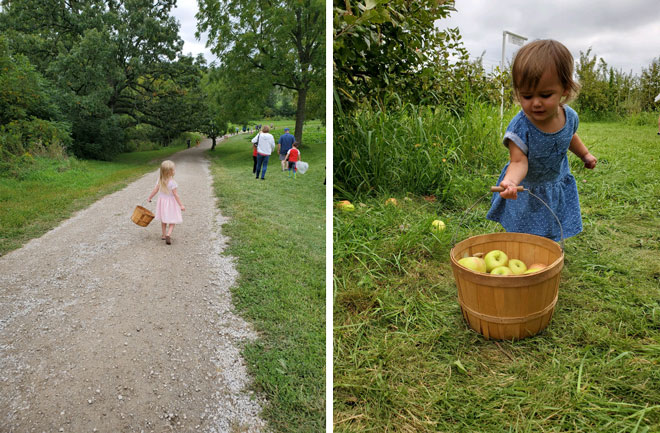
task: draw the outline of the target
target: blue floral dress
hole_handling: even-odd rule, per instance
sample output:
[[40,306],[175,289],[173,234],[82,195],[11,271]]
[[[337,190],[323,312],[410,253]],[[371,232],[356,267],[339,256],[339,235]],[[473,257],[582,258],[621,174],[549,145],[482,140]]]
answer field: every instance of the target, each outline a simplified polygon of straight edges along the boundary
[[[527,118],[522,110],[514,117],[508,126],[503,140],[506,145],[507,140],[519,147],[528,157],[528,173],[520,184],[545,201],[562,223],[564,239],[582,232],[581,214],[576,182],[570,171],[567,154],[571,139],[577,130],[579,121],[577,113],[569,106],[563,105],[566,120],[562,129],[553,133],[546,133],[540,130]],[[498,193],[494,193],[491,200],[491,207],[486,217],[490,220],[498,222],[509,232],[519,232],[533,234],[549,238],[557,241],[561,240],[560,229],[555,218],[541,202],[526,192],[519,192],[516,200],[502,199]],[[508,162],[499,176],[498,185],[503,179],[509,164]]]

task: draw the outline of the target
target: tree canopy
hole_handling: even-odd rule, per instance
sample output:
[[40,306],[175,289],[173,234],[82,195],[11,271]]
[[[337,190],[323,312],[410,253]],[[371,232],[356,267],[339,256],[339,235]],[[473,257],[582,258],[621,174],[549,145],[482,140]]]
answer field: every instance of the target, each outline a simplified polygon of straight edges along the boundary
[[166,143],[179,133],[189,129],[182,114],[190,114],[195,111],[197,99],[194,94],[202,74],[203,58],[194,59],[180,54],[183,43],[178,33],[178,24],[170,14],[176,0],[123,0],[79,0],[74,2],[58,0],[14,0],[3,2],[0,24],[5,31],[11,49],[16,53],[24,55],[53,87],[53,98],[71,127],[73,142],[70,149],[78,156],[108,160],[125,149],[126,129],[141,123],[152,125],[158,133],[157,140]]
[[[268,90],[262,87],[263,83],[293,90],[297,93],[297,101],[295,135],[297,140],[301,141],[303,124],[305,117],[307,96],[311,89],[324,87],[325,70],[325,44],[324,37],[325,25],[324,2],[320,0],[287,0],[275,2],[267,2],[259,0],[199,0],[198,27],[197,36],[208,30],[209,39],[207,45],[221,60],[221,75],[227,90],[225,98],[250,104],[263,105],[268,95]],[[232,113],[232,120],[237,122],[241,119],[240,113]]]

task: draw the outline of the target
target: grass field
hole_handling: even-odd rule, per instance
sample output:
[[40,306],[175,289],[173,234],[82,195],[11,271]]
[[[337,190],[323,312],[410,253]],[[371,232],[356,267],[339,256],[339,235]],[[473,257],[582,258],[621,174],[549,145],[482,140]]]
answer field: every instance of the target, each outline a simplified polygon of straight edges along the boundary
[[[413,195],[398,195],[399,207],[383,206],[388,194],[357,198],[355,213],[334,212],[334,432],[660,432],[660,142],[654,125],[638,126],[622,123],[581,123],[579,135],[600,162],[594,171],[585,170],[575,156],[569,156],[580,194],[584,232],[567,240],[557,306],[548,328],[535,337],[517,342],[487,341],[466,326],[457,303],[457,292],[448,257],[454,243],[473,235],[503,230],[484,218],[488,205],[486,200],[469,212]],[[432,219],[443,219],[448,228],[437,237],[429,231]],[[470,191],[463,200],[472,203],[484,192]],[[498,171],[488,178],[494,184]]]
[[[239,279],[233,291],[234,302],[241,314],[254,324],[260,335],[260,339],[248,345],[243,352],[255,381],[256,388],[269,400],[264,414],[275,432],[319,432],[325,429],[325,187],[325,130],[319,123],[309,122],[305,127],[300,158],[311,166],[307,173],[294,179],[283,173],[276,152],[271,156],[264,182],[256,179],[252,172],[252,147],[250,140],[254,134],[239,134],[221,143],[210,154],[216,193],[223,213],[232,219],[222,229],[231,239],[227,254],[237,257]],[[276,140],[283,131],[282,125],[273,132]]]
[[105,195],[121,189],[144,174],[157,168],[161,160],[174,153],[184,149],[184,144],[151,151],[128,153],[119,156],[112,162],[90,160],[34,158],[33,164],[22,170],[19,177],[0,176],[0,255],[21,246],[29,240],[40,236],[56,226],[63,220],[68,218],[76,211],[84,208]]

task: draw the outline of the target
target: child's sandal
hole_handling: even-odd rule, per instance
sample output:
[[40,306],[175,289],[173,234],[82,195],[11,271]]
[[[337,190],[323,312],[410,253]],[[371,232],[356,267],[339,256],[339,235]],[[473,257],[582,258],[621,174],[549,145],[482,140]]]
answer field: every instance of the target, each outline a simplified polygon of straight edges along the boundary
[[166,236],[165,241],[166,239],[166,244],[169,245],[171,245],[171,241],[170,236]]

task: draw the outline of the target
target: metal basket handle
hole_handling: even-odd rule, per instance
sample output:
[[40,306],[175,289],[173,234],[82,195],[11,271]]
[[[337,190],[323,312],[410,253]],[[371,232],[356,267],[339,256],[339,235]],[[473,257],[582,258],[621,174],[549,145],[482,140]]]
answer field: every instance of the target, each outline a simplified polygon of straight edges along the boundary
[[[529,189],[519,185],[516,190],[519,192],[525,191],[538,200],[547,208],[554,217],[558,224],[560,228],[560,246],[563,253],[564,250],[564,241],[563,228],[561,223],[558,217],[555,213],[549,206],[546,202],[536,195],[532,193]],[[458,227],[460,227],[466,216],[481,200],[493,192],[500,192],[504,191],[504,188],[500,186],[491,186],[490,191],[486,193],[482,196],[471,206],[467,209],[461,218],[458,225],[454,231],[452,238],[452,249],[455,245],[455,239],[457,232]]]

